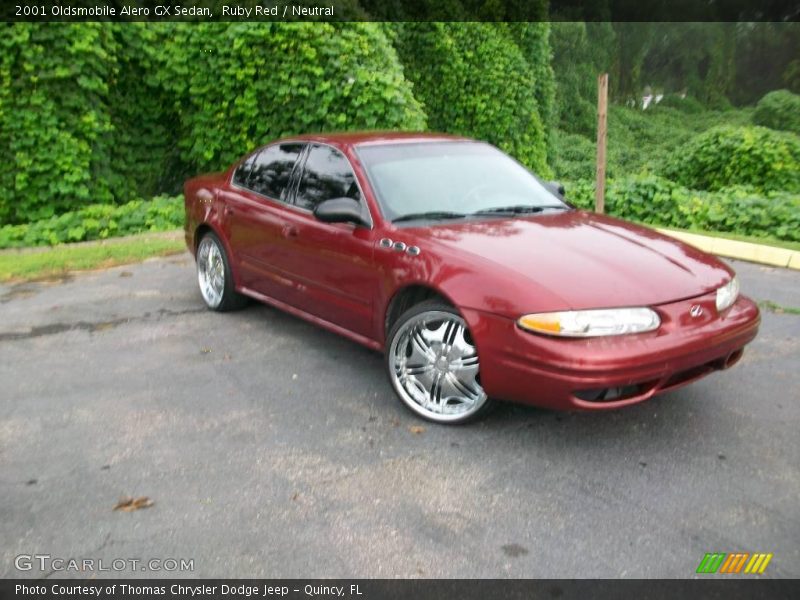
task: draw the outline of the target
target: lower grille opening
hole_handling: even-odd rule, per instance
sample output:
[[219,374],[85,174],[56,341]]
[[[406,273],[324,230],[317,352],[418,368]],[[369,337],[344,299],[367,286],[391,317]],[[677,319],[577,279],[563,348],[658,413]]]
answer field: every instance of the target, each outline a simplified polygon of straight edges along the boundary
[[573,396],[582,401],[599,403],[620,401],[643,396],[658,385],[658,393],[685,385],[701,378],[715,371],[730,368],[740,360],[743,354],[743,350],[739,349],[721,358],[675,373],[665,381],[661,382],[657,380],[613,387],[578,390],[573,392]]
[[606,388],[598,388],[575,391],[574,396],[581,400],[589,402],[610,402],[628,399],[642,394],[651,386],[648,384],[630,384],[632,385]]
[[680,372],[673,375],[662,385],[662,390],[664,390],[686,384],[703,377],[714,371],[722,368],[722,364],[719,360],[709,363]]

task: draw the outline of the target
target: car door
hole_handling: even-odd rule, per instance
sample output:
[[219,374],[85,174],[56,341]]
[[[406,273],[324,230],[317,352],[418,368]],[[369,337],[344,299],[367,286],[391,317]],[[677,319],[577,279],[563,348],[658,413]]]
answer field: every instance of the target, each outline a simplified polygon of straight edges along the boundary
[[305,147],[305,143],[293,142],[284,142],[265,147],[241,163],[232,176],[231,184],[224,193],[225,215],[225,228],[235,255],[241,283],[244,287],[282,301],[289,301],[292,296],[292,280],[284,276],[280,268],[281,256],[285,243],[286,213],[297,210],[287,204],[291,191],[294,173]]
[[[283,257],[282,268],[296,280],[298,294],[293,304],[309,313],[361,335],[374,338],[372,314],[379,283],[379,275],[373,260],[374,235],[371,227],[346,223],[325,223],[315,218],[312,211],[321,202],[327,199],[347,196],[364,203],[363,195],[348,159],[336,148],[323,144],[310,144],[298,180],[294,200],[297,210],[287,216],[287,239],[289,244]],[[364,205],[367,217],[369,212]]]

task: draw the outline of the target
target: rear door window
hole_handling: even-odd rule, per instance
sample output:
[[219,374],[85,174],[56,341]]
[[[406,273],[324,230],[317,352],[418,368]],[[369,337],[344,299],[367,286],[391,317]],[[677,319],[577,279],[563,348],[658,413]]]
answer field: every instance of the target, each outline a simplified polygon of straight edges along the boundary
[[274,200],[287,201],[292,173],[298,158],[305,145],[301,143],[292,142],[290,143],[276,144],[263,149],[255,157],[251,168],[246,187],[254,192]]

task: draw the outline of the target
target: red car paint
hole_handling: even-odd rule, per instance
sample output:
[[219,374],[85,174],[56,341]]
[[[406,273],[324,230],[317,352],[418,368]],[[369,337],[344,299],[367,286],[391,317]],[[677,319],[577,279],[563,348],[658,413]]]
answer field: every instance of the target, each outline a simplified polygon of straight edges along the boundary
[[[230,181],[239,162],[225,172],[194,177],[185,183],[187,247],[194,253],[202,231],[214,230],[226,248],[237,290],[377,350],[383,350],[391,301],[408,286],[426,286],[454,304],[468,323],[481,358],[481,385],[490,397],[560,409],[607,409],[638,402],[738,362],[744,346],[756,336],[761,316],[754,302],[743,296],[719,316],[716,311],[714,291],[734,276],[730,268],[714,257],[655,231],[620,220],[583,211],[439,223],[423,227],[398,227],[382,217],[380,206],[355,150],[361,145],[462,139],[429,134],[367,133],[303,136],[291,140],[322,143],[337,148],[350,162],[372,219],[372,228],[350,224],[320,222],[312,213],[238,188]],[[663,324],[654,332],[633,335],[582,339],[547,337],[519,329],[515,320],[527,313],[647,305],[658,312]],[[621,400],[592,402],[574,395],[581,390],[634,386]],[[422,249],[416,256],[380,245],[385,238]],[[699,304],[705,308],[702,318],[689,317],[689,307]]]

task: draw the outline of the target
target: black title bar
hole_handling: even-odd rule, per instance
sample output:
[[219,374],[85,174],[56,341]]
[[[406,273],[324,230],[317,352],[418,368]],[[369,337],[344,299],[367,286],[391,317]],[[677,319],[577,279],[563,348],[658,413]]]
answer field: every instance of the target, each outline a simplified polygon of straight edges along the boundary
[[366,580],[362,579],[318,580],[277,579],[230,580],[150,579],[106,580],[58,579],[0,581],[0,597],[4,600],[82,600],[86,599],[109,600],[153,599],[170,600],[243,600],[287,598],[293,600],[438,600],[442,599],[477,600],[501,599],[506,600],[569,600],[635,598],[639,600],[671,600],[678,598],[733,600],[778,600],[800,598],[800,580],[779,580],[746,578],[741,576],[721,577],[710,576],[706,579],[684,580]]
[[796,0],[549,0],[460,0],[235,0],[231,1],[205,0],[13,0],[0,6],[3,21],[13,22],[60,21],[315,21],[556,21],[560,20],[579,21],[648,22],[727,21],[797,21],[800,17],[800,2]]

